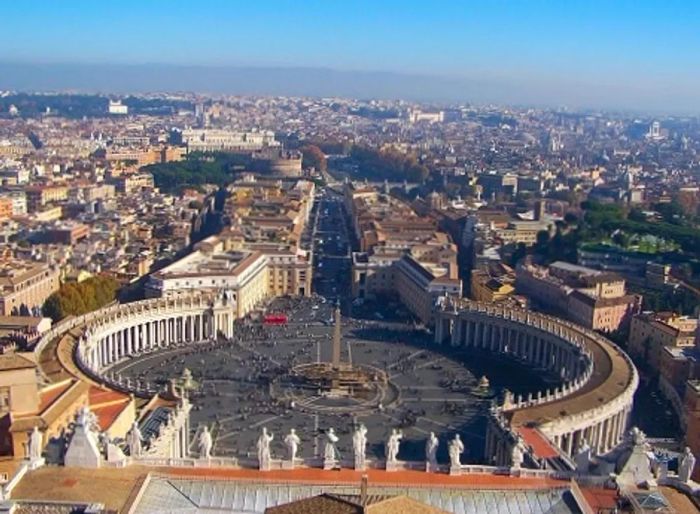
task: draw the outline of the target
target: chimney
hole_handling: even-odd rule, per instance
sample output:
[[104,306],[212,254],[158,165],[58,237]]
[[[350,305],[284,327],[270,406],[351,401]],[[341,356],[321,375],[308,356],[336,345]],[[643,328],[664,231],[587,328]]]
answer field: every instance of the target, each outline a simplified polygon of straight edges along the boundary
[[368,474],[363,474],[361,478],[360,491],[360,505],[364,508],[367,504],[367,499],[368,493],[367,494],[368,479]]

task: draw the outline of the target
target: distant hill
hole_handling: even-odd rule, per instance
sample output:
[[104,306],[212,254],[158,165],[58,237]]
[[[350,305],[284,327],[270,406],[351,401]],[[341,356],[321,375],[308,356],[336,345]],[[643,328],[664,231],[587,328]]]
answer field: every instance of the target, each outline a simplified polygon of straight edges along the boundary
[[[362,71],[341,71],[329,69],[293,67],[187,66],[163,64],[35,64],[0,62],[0,90],[101,92],[106,93],[173,92],[184,91],[221,94],[295,96],[401,99],[421,101],[490,103],[555,107],[565,105],[572,108],[600,108],[676,112],[700,112],[700,99],[694,91],[667,87],[660,90],[645,84],[636,85],[595,83],[598,77],[569,77],[556,80],[525,73],[518,77],[467,78],[388,72]],[[467,73],[471,70],[455,70],[455,74]]]

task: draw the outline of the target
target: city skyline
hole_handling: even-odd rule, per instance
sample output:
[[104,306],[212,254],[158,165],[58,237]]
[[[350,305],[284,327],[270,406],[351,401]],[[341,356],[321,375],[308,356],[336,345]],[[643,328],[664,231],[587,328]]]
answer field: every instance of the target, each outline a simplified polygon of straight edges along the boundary
[[[94,75],[101,71],[124,90],[198,90],[205,92],[240,94],[289,94],[315,96],[350,96],[423,100],[602,108],[694,114],[700,111],[700,99],[696,93],[700,74],[688,65],[700,49],[694,29],[700,16],[699,7],[685,2],[548,3],[496,3],[465,5],[386,2],[376,6],[357,1],[351,8],[332,4],[277,2],[270,13],[243,3],[208,2],[198,8],[160,3],[105,5],[76,2],[59,6],[43,1],[4,6],[9,24],[0,36],[0,89],[65,89],[122,92],[102,86]],[[156,80],[163,69],[167,78]],[[201,77],[191,77],[194,68]]]

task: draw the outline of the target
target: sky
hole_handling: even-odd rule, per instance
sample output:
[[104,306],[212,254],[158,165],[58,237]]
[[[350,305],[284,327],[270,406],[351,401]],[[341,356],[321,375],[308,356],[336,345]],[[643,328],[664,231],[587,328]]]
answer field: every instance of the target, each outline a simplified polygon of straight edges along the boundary
[[593,102],[648,105],[700,111],[700,4],[695,0],[585,0],[421,0],[324,0],[180,1],[176,0],[62,1],[0,0],[0,61],[23,64],[50,63],[92,65],[163,64],[213,67],[322,68],[346,72],[388,72],[507,84],[505,97],[565,101],[583,93]]

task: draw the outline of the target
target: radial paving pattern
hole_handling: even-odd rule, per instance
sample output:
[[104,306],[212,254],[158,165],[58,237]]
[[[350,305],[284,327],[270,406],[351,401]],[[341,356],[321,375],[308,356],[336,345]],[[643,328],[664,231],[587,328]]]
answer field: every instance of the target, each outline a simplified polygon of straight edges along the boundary
[[[433,430],[442,441],[441,455],[444,460],[446,439],[459,431],[467,444],[466,461],[481,460],[485,427],[484,410],[488,408],[491,396],[505,386],[516,391],[521,390],[520,384],[530,380],[529,388],[539,387],[526,372],[514,365],[493,367],[484,356],[440,353],[430,344],[430,337],[401,323],[373,323],[344,320],[342,360],[358,365],[372,366],[386,373],[388,384],[380,390],[352,398],[339,398],[290,387],[289,374],[294,367],[302,364],[329,361],[331,357],[333,328],[312,320],[330,319],[330,307],[324,305],[296,317],[296,322],[287,327],[242,328],[239,336],[232,341],[170,350],[118,365],[112,371],[135,379],[164,383],[189,368],[198,387],[193,393],[192,431],[202,424],[209,426],[215,437],[214,453],[223,456],[252,457],[255,453],[255,441],[263,425],[274,434],[273,454],[284,456],[283,436],[293,427],[302,438],[301,456],[312,457],[323,447],[323,431],[333,426],[341,438],[339,448],[342,457],[350,457],[352,426],[363,422],[368,428],[368,455],[383,458],[384,443],[392,427],[401,427],[404,432],[400,458],[408,460],[423,460],[424,440]],[[488,394],[479,389],[478,379],[483,372],[491,379],[492,389]]]

